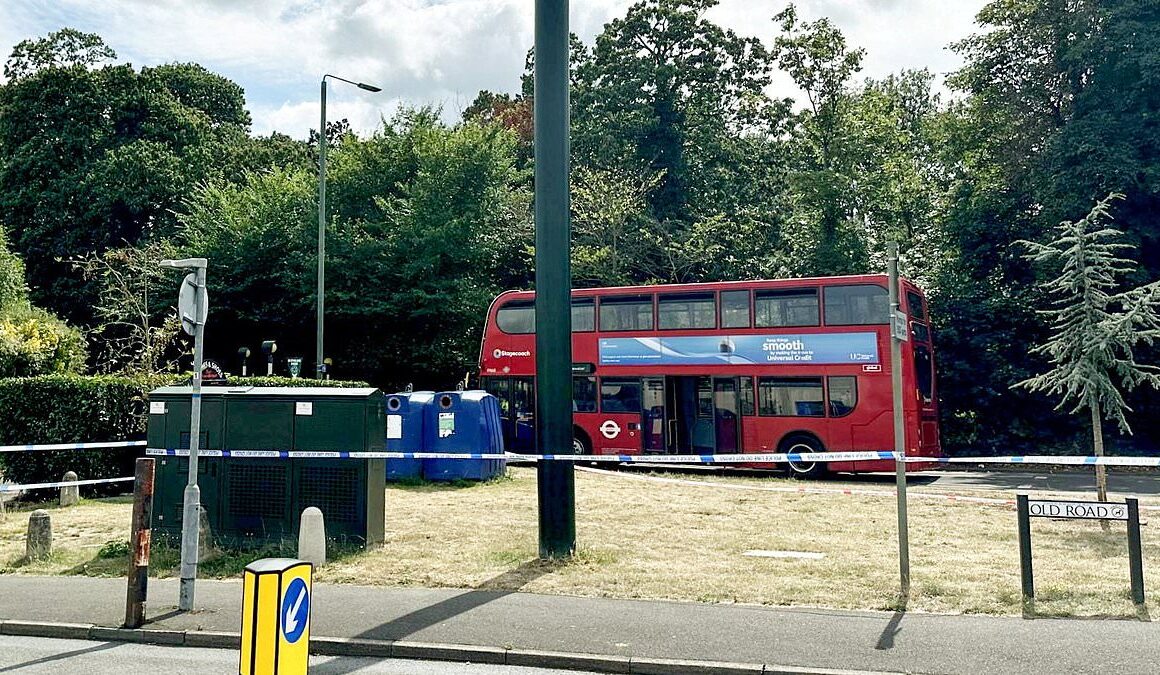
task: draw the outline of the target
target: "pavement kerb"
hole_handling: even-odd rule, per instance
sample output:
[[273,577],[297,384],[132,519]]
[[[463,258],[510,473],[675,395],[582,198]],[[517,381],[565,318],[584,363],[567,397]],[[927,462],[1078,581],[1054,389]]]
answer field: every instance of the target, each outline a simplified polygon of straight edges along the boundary
[[90,640],[90,633],[94,626],[90,624],[81,624],[9,620],[5,620],[0,625],[0,634],[16,636]]
[[507,665],[544,668],[549,669],[567,669],[626,674],[631,673],[631,659],[626,656],[584,654],[512,648],[507,651]]
[[753,664],[665,659],[634,658],[630,659],[630,673],[644,675],[761,675],[766,671],[763,664]]
[[[623,656],[559,652],[467,645],[348,638],[310,637],[310,652],[317,655],[360,657],[384,657],[526,666],[556,669],[651,675],[890,675],[877,671],[862,671],[709,661],[656,659]],[[180,631],[160,629],[130,629],[82,624],[13,620],[0,620],[0,635],[123,642],[204,648],[235,649],[240,648],[240,633],[201,631]]]

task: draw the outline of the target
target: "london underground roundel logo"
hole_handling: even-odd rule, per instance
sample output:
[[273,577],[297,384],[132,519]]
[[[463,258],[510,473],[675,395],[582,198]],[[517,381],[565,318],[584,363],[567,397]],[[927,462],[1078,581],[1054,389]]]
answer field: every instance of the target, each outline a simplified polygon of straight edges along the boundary
[[621,430],[620,426],[613,420],[607,420],[602,423],[599,429],[603,436],[609,439],[613,439],[617,437]]

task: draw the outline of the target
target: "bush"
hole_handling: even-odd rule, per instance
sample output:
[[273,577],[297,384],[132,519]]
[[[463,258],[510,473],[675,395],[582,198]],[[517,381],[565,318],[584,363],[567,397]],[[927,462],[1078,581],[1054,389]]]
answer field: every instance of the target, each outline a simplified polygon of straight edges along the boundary
[[35,308],[28,308],[0,315],[0,377],[23,377],[59,373],[77,373],[83,369],[86,356],[85,342],[80,332],[49,313]]
[[[231,376],[228,380],[229,386],[282,387],[349,387],[360,388],[371,387],[368,383],[360,381],[325,380],[319,380],[304,378],[294,378],[275,376],[270,377],[264,376],[257,376],[239,377]],[[181,384],[189,385],[189,375],[181,379]]]
[[[151,376],[130,378],[107,376],[88,377],[60,375],[0,379],[0,417],[5,421],[0,427],[0,445],[135,440],[144,439],[147,408],[147,394],[152,388],[168,383],[172,378]],[[6,480],[20,484],[58,480],[69,470],[75,471],[82,480],[132,475],[133,458],[141,453],[135,448],[73,451],[0,453],[0,468]]]

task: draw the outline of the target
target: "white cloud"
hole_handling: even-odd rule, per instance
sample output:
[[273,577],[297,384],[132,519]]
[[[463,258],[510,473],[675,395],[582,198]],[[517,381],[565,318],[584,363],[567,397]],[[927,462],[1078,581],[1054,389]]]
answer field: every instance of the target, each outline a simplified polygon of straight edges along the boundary
[[[527,51],[533,43],[533,0],[152,0],[57,0],[51,3],[0,3],[0,47],[6,54],[16,42],[67,26],[100,34],[124,59],[138,66],[177,61],[197,62],[245,87],[256,134],[277,130],[301,138],[317,126],[318,84],[323,72],[380,85],[385,92],[375,95],[338,84],[328,94],[329,118],[347,117],[355,129],[364,133],[378,126],[379,114],[389,115],[399,102],[443,105],[449,118],[468,105],[480,89],[516,91]],[[806,20],[829,15],[853,45],[867,47],[864,75],[878,77],[905,67],[928,66],[938,74],[957,68],[958,60],[943,47],[969,33],[973,16],[984,0],[935,3],[919,0],[799,0],[799,15]],[[755,35],[770,44],[777,29],[770,18],[785,5],[785,0],[724,0],[709,17],[745,35]],[[628,0],[572,1],[571,29],[589,44],[607,21],[622,15],[632,3]],[[770,91],[777,95],[793,95],[792,82],[781,76]]]

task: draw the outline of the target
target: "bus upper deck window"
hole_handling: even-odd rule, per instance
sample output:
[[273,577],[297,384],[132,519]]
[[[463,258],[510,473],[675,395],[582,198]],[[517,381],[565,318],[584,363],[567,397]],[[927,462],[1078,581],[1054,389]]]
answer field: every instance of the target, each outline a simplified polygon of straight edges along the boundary
[[618,296],[601,298],[599,311],[600,331],[653,330],[653,307],[651,294],[639,296]]
[[715,299],[713,293],[691,293],[687,294],[663,294],[658,297],[658,328],[663,329],[710,329],[715,328]]
[[527,334],[534,333],[535,327],[535,308],[533,300],[512,300],[500,307],[496,316],[496,322],[501,331],[511,334]]
[[906,294],[908,308],[911,318],[918,321],[925,321],[926,317],[924,300],[919,294],[909,290]]
[[881,286],[870,284],[835,286],[824,287],[824,315],[826,325],[872,325],[888,323],[889,311],[889,299],[887,289]]
[[781,289],[759,290],[755,292],[755,326],[762,327],[815,326],[819,324],[818,294],[816,288],[799,288],[795,289]]
[[572,332],[589,332],[595,330],[595,302],[593,298],[573,298],[571,309]]
[[720,319],[722,328],[751,328],[750,294],[749,290],[732,290],[720,292]]

